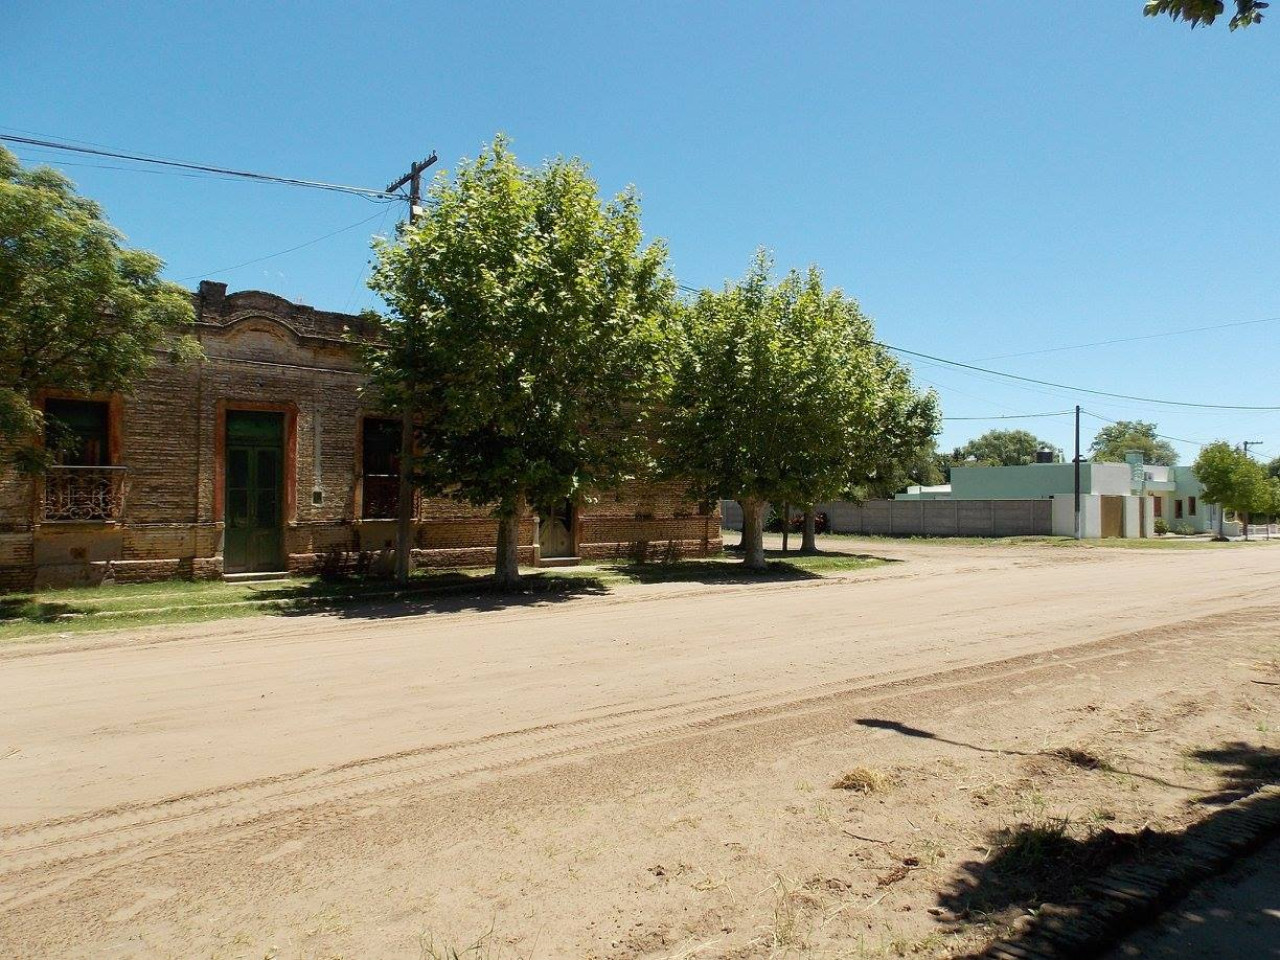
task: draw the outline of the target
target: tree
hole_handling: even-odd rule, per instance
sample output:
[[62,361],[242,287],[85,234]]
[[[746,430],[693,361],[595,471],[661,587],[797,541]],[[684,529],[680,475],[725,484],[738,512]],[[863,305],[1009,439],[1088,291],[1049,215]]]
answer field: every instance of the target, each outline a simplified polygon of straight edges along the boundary
[[1266,468],[1269,476],[1273,478],[1280,478],[1280,455],[1270,461]]
[[[1224,2],[1220,0],[1147,0],[1143,12],[1145,16],[1153,17],[1167,15],[1175,21],[1186,21],[1194,28],[1199,25],[1209,26],[1224,13]],[[1262,10],[1269,8],[1269,3],[1262,0],[1234,0],[1236,11],[1228,24],[1231,31],[1259,23],[1263,20]]]
[[950,465],[950,458],[939,452],[934,438],[930,437],[922,444],[902,457],[890,470],[878,475],[861,489],[866,496],[882,498],[888,497],[911,485],[931,486],[945,483]]
[[907,457],[936,430],[936,400],[911,391],[909,375],[873,340],[873,328],[856,303],[838,290],[825,290],[820,270],[792,271],[775,284],[770,281],[771,261],[762,250],[743,279],[718,291],[703,291],[683,315],[683,334],[676,348],[672,387],[662,433],[667,468],[691,480],[691,495],[699,499],[736,499],[743,505],[745,565],[756,570],[765,567],[762,531],[765,503],[804,505],[808,514],[806,548],[812,549],[812,505],[834,496]]
[[1269,523],[1275,520],[1280,514],[1280,478],[1269,476],[1266,481],[1266,502],[1265,511]]
[[1202,501],[1217,505],[1223,510],[1231,510],[1241,515],[1246,538],[1248,534],[1249,513],[1254,512],[1266,512],[1270,509],[1271,491],[1265,470],[1261,465],[1223,440],[1203,447],[1192,469],[1203,488]]
[[1026,430],[1007,430],[993,429],[955,449],[952,454],[953,465],[1004,466],[1035,464],[1037,451],[1045,448],[1053,453],[1053,462],[1062,462],[1062,451]]
[[[155,359],[155,351],[170,337],[191,329],[195,317],[188,292],[159,278],[163,263],[151,253],[122,246],[123,236],[106,221],[98,204],[77,194],[71,181],[46,166],[23,170],[14,155],[0,146],[0,446],[29,469],[41,469],[49,459],[33,441],[44,423],[35,401],[39,392],[52,389],[80,394],[127,390]],[[177,336],[169,344],[180,359],[199,352],[193,338]]]
[[495,581],[504,588],[518,583],[518,521],[526,506],[544,510],[585,490],[612,486],[632,476],[648,457],[647,424],[653,398],[660,393],[662,351],[675,291],[662,242],[643,246],[638,198],[630,189],[604,204],[583,162],[558,158],[535,170],[521,166],[501,136],[475,160],[462,162],[452,178],[438,176],[430,187],[427,211],[393,241],[379,242],[371,286],[390,306],[382,349],[369,355],[373,382],[392,409],[410,409],[418,424],[413,480],[423,492],[490,507],[499,524]]
[[1090,447],[1091,460],[1102,462],[1124,462],[1126,453],[1132,450],[1142,451],[1144,463],[1172,466],[1177,463],[1178,457],[1176,450],[1168,442],[1161,439],[1156,435],[1157,424],[1141,421],[1118,421],[1099,430]]

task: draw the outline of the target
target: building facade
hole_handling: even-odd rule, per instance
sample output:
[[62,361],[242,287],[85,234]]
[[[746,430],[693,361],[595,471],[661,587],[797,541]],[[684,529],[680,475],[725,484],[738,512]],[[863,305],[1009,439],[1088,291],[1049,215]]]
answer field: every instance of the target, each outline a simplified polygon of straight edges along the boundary
[[[1217,508],[1203,502],[1203,488],[1190,467],[1145,464],[1136,452],[1125,463],[1083,462],[1079,465],[1080,476],[1082,537],[1153,537],[1157,520],[1164,520],[1171,532],[1193,534],[1215,530],[1219,519]],[[933,487],[911,487],[895,500],[993,501],[1052,500],[1052,533],[1071,536],[1075,528],[1075,465],[1070,463],[1038,463],[1020,466],[953,466],[950,484]]]
[[[40,476],[0,471],[0,589],[180,578],[213,579],[229,574],[275,571],[313,572],[328,558],[361,557],[384,563],[396,540],[400,427],[368,397],[354,340],[368,339],[374,332],[361,317],[321,311],[258,291],[227,294],[225,284],[204,281],[193,298],[204,359],[181,365],[160,357],[129,395],[77,397],[52,394],[38,398],[62,448],[59,463]],[[565,503],[546,516],[527,515],[521,524],[521,562],[665,555],[704,555],[721,549],[718,508],[688,502],[681,483],[632,484]],[[452,500],[415,497],[413,562],[417,566],[487,565],[495,558],[497,525],[487,512]]]

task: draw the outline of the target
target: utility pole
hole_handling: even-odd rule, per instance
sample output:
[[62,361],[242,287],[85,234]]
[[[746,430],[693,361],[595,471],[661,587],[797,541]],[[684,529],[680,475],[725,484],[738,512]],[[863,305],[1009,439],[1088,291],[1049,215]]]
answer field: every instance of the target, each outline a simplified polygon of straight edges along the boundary
[[1081,461],[1080,438],[1080,428],[1081,406],[1075,405],[1075,443],[1074,466],[1074,535],[1077,540],[1082,539],[1081,488]]
[[[404,398],[402,403],[397,526],[396,579],[400,584],[408,581],[411,569],[413,502],[411,476],[414,441],[414,421],[412,399],[414,394],[413,365],[413,318],[404,316],[405,330],[405,343],[409,374],[404,386]],[[421,212],[421,174],[438,160],[434,151],[428,158],[412,164],[408,173],[387,186],[386,191],[391,193],[408,184],[409,224],[412,225]]]

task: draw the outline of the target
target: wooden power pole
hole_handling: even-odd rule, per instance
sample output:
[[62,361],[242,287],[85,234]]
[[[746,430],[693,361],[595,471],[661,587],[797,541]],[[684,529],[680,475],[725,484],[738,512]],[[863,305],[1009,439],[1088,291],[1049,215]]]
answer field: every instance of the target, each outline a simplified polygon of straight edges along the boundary
[[[409,373],[405,383],[401,415],[401,435],[398,495],[396,566],[396,579],[400,584],[408,581],[412,565],[411,560],[413,512],[412,462],[414,449],[414,414],[412,401],[414,393],[413,366],[413,328],[414,318],[405,316],[401,319],[405,324],[405,343]],[[422,173],[438,160],[434,151],[428,158],[412,164],[408,173],[387,186],[387,192],[391,193],[408,184],[409,220],[410,226],[421,213],[421,185]]]

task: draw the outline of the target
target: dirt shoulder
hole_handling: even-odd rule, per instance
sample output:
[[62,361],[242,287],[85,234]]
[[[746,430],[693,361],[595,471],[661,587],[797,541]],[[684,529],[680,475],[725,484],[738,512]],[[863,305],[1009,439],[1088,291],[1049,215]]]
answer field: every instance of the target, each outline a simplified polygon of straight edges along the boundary
[[[998,932],[1063,879],[1002,853],[1050,833],[1085,843],[1101,829],[1172,831],[1271,769],[1277,711],[1276,565],[1263,553],[937,550],[906,546],[905,562],[847,577],[756,586],[653,585],[562,603],[416,617],[327,617],[244,621],[87,644],[44,645],[0,652],[0,700],[9,704],[0,755],[6,798],[0,835],[0,943],[14,956],[425,957],[487,938],[480,956],[592,957],[946,955]],[[830,787],[857,766],[884,778],[867,794]]]

